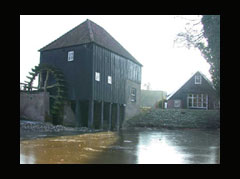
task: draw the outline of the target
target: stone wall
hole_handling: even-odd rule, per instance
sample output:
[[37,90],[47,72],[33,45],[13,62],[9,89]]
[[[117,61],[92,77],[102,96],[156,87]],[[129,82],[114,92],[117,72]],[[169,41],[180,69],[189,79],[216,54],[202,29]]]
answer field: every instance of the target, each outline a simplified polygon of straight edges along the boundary
[[23,117],[32,120],[41,121],[45,121],[46,114],[49,114],[49,94],[44,92],[32,93],[20,92],[20,117]]
[[164,128],[210,128],[215,129],[220,128],[220,110],[212,110],[180,109],[153,109],[143,113],[141,113],[131,119],[124,122],[123,127],[123,128],[134,127],[143,127]]
[[77,126],[77,122],[74,111],[73,111],[71,107],[71,103],[68,101],[69,102],[65,102],[64,107],[64,111],[63,124],[64,126],[68,126],[75,127]]

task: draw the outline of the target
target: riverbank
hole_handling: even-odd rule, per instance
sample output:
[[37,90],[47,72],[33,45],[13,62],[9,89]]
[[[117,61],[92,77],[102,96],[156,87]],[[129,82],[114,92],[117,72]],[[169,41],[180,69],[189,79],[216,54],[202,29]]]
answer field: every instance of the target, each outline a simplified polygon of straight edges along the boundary
[[89,129],[86,127],[69,127],[61,125],[54,125],[48,122],[33,121],[24,119],[21,119],[20,122],[20,140],[31,139],[41,138],[55,136],[78,134],[88,133],[93,132],[97,132],[97,130],[92,131],[94,130]]
[[76,128],[68,127],[61,125],[54,125],[50,123],[46,122],[33,121],[25,120],[20,120],[20,130],[28,131],[29,132],[34,132],[32,131],[39,132],[54,132],[71,131],[81,131],[85,132],[89,129],[84,127],[80,128]]
[[136,116],[131,119],[124,121],[123,126],[124,129],[129,129],[140,128],[144,127],[145,128],[159,128],[178,129],[189,128],[194,129],[198,128],[199,129],[219,129],[220,127],[220,111],[218,110],[205,110],[183,109],[151,109],[151,110],[143,112]]
[[[178,109],[179,110],[173,109],[150,109],[152,110],[145,111],[134,117],[131,119],[123,121],[122,128],[124,130],[136,130],[144,128],[145,130],[162,129],[162,128],[167,129],[220,129],[220,111],[216,110],[200,110]],[[86,127],[69,127],[61,125],[54,125],[47,122],[31,121],[24,119],[20,119],[20,140],[37,138],[41,138],[47,136],[54,136],[67,135],[88,133],[92,133],[101,131],[103,130],[97,129],[90,129]]]

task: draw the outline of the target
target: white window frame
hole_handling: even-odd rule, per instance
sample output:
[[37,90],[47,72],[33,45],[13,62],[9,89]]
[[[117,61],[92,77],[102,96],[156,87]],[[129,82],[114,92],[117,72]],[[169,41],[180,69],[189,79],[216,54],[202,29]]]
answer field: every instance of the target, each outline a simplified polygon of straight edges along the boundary
[[74,51],[68,51],[68,61],[73,61],[74,59]]
[[95,72],[95,79],[96,81],[100,81],[100,73],[99,72]]
[[201,84],[202,82],[202,76],[200,75],[195,75],[195,84]]
[[[188,108],[195,108],[208,109],[208,95],[206,94],[188,94],[187,100],[187,104]],[[204,100],[203,96],[205,95],[205,99],[206,97],[205,101],[206,105],[205,107],[203,106]],[[196,101],[196,105],[194,105],[194,98]],[[189,100],[191,100],[191,104],[192,104],[190,107]],[[201,103],[199,106],[199,101],[201,101]],[[195,95],[196,97],[193,96]],[[202,100],[199,100],[200,99]]]
[[112,84],[112,77],[110,76],[108,76],[108,84]]

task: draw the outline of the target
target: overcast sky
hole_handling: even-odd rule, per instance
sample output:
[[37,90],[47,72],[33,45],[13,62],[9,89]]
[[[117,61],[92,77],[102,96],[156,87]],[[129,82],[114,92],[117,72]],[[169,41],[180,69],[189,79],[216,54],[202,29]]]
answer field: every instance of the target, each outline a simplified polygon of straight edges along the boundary
[[[151,15],[137,16],[116,15],[112,16],[108,15],[90,15],[52,16],[20,15],[20,82],[23,82],[28,79],[26,77],[33,67],[39,64],[40,58],[40,52],[37,51],[83,22],[88,18],[105,29],[109,33],[131,54],[143,65],[142,72],[142,84],[150,82],[152,90],[162,90],[171,93],[177,89],[191,77],[196,71],[200,71],[204,74],[211,80],[209,72],[210,65],[205,60],[197,49],[178,48],[174,43],[177,33],[184,31],[186,20],[177,16],[159,15],[155,16]],[[190,19],[194,16],[185,16],[186,18]]]

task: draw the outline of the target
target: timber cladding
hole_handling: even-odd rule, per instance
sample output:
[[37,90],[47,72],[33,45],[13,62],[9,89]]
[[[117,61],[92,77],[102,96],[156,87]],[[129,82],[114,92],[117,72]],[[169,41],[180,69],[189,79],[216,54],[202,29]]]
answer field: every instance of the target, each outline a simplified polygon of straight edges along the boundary
[[[93,57],[94,71],[100,73],[100,81],[98,81],[94,80],[94,99],[97,100],[102,100],[108,102],[124,104],[125,102],[125,93],[124,89],[126,77],[126,66],[127,60],[124,58],[111,52],[110,51],[99,46],[94,44]],[[111,78],[111,83],[109,83],[108,78]]]
[[[40,57],[40,64],[45,63],[56,66],[58,68],[63,72],[67,87],[67,89],[68,99],[73,100],[79,99],[80,100],[85,100],[90,99],[92,94],[90,88],[91,90],[92,85],[91,80],[92,82],[92,44],[85,44],[77,46],[60,48],[61,49],[55,49],[41,52]],[[69,62],[67,59],[68,59],[68,52],[70,51],[74,51],[74,60]],[[51,79],[50,82],[48,83],[51,83]]]
[[[65,79],[67,83],[68,95],[68,99],[73,100],[77,99],[84,100],[91,99],[96,100],[115,103],[126,104],[125,93],[125,86],[126,80],[130,80],[139,85],[141,84],[141,66],[127,59],[108,50],[93,43],[77,46],[64,48],[41,52],[40,59],[40,63],[45,63],[53,65],[57,67],[62,70]],[[67,59],[67,51],[74,51],[74,60],[70,62]],[[99,81],[95,80],[96,72],[99,73],[100,77]],[[108,77],[111,77],[111,83],[108,83]]]
[[[108,50],[95,44],[93,46],[93,68],[95,73],[98,72],[100,73],[100,81],[94,80],[94,100],[102,100],[108,102],[123,104],[126,104],[126,97],[125,90],[126,80],[128,79],[134,82],[140,86],[141,82],[141,66],[127,59]],[[111,83],[109,83],[108,78],[111,78]]]

